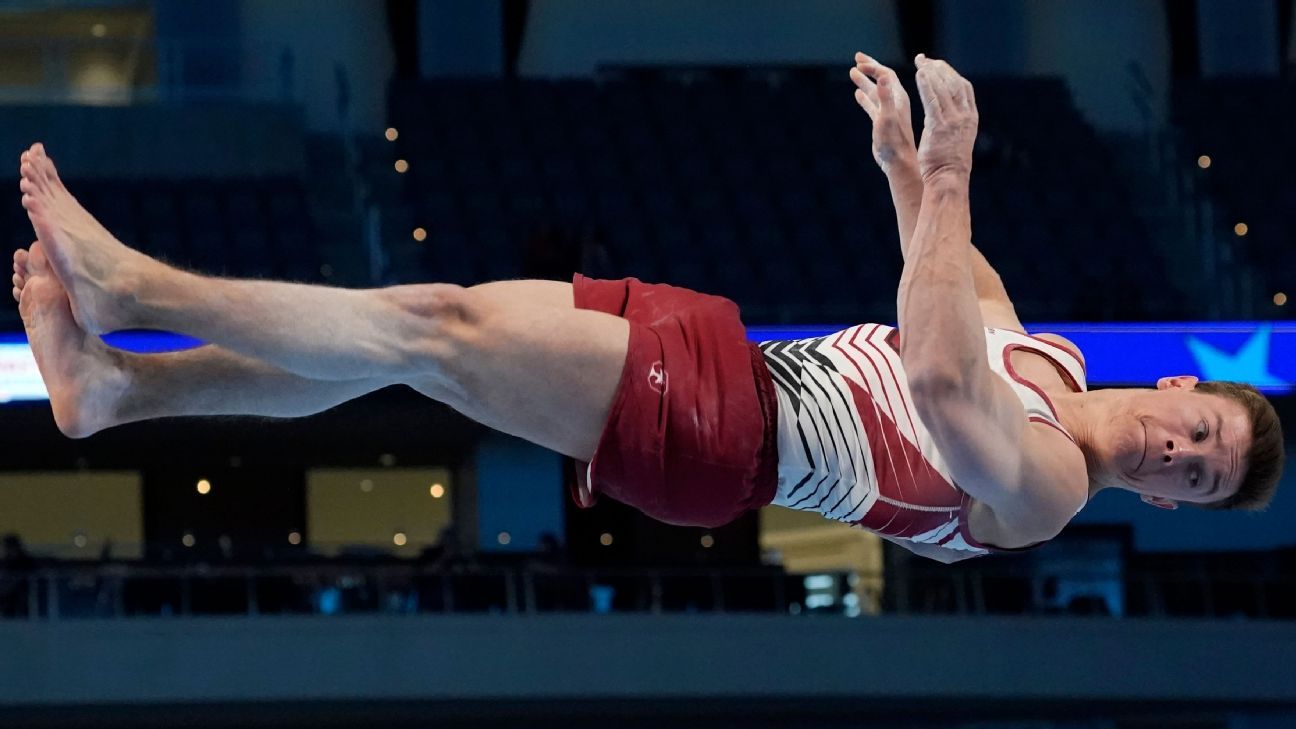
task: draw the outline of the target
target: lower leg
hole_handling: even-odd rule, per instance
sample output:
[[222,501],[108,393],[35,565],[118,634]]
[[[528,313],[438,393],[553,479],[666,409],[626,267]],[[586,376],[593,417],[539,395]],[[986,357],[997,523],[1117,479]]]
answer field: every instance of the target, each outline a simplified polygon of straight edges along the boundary
[[436,325],[452,320],[458,286],[429,286],[363,291],[260,281],[234,281],[203,277],[180,271],[129,248],[107,231],[66,189],[55,167],[39,144],[22,154],[20,187],[23,202],[49,265],[66,290],[73,316],[81,329],[93,335],[126,328],[158,328],[190,335],[310,379],[348,380],[390,377],[419,371],[429,351],[435,351],[442,333]]
[[158,329],[189,335],[310,379],[345,380],[381,378],[393,380],[413,374],[428,374],[426,352],[435,348],[457,317],[458,286],[432,284],[369,290],[356,290],[280,282],[218,279],[170,269],[141,282],[122,311],[130,328]]
[[211,345],[176,353],[140,355],[112,349],[76,325],[64,287],[43,265],[43,255],[34,247],[32,256],[22,250],[15,255],[14,287],[32,351],[49,394],[56,423],[70,437],[84,437],[113,426],[140,420],[178,416],[251,415],[271,417],[295,417],[316,413],[392,383],[386,380],[317,381],[295,375],[270,365]]
[[211,345],[181,352],[143,355],[121,354],[118,359],[126,384],[112,411],[111,425],[166,417],[240,415],[280,418],[301,417],[321,412],[353,399],[396,383],[378,379],[342,380],[314,380],[298,376],[267,364]]

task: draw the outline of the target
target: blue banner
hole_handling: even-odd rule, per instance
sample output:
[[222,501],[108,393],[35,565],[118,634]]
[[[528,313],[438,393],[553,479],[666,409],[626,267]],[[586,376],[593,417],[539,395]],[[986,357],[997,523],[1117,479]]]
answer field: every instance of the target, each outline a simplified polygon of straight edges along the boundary
[[[1164,323],[1095,324],[1073,323],[1025,324],[1027,332],[1058,334],[1074,342],[1085,356],[1090,386],[1153,386],[1163,376],[1193,375],[1205,380],[1226,380],[1248,383],[1269,394],[1287,394],[1296,380],[1296,323],[1278,322],[1246,322]],[[814,337],[838,331],[838,326],[808,327],[748,327],[749,336],[755,341]]]
[[[1296,379],[1296,323],[1276,322],[1191,322],[1187,323],[1114,323],[1110,324],[1050,323],[1026,325],[1028,333],[1056,333],[1076,343],[1086,358],[1090,386],[1153,386],[1161,376],[1193,375],[1205,380],[1228,380],[1248,383],[1269,394],[1289,394]],[[0,401],[46,399],[46,395],[24,334],[0,334]],[[200,346],[201,342],[187,337],[155,332],[123,332],[104,337],[108,345],[138,353],[174,351]],[[787,327],[753,326],[747,331],[753,341],[818,337],[846,327],[837,325]]]

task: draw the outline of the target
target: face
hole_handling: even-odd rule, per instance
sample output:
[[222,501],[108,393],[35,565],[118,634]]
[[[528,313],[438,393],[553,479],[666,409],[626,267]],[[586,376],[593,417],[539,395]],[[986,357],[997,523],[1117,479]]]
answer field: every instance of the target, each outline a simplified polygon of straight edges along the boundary
[[1154,505],[1172,507],[1171,502],[1209,503],[1227,498],[1236,492],[1245,473],[1244,455],[1249,445],[1249,419],[1243,406],[1225,397],[1195,392],[1196,377],[1162,378],[1157,389],[1132,393],[1109,424],[1111,431],[1107,444],[1108,465],[1114,476]]

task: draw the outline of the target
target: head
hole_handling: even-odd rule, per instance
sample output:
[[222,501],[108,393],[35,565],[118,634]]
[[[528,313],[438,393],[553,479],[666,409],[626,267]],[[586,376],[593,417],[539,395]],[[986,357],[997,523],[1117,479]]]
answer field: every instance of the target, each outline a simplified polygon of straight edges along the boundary
[[1274,408],[1252,385],[1228,382],[1200,382],[1193,376],[1163,377],[1154,389],[1125,390],[1108,417],[1096,450],[1110,485],[1139,493],[1147,504],[1170,509],[1182,504],[1213,510],[1263,510],[1271,501],[1282,471],[1284,454],[1281,426]]

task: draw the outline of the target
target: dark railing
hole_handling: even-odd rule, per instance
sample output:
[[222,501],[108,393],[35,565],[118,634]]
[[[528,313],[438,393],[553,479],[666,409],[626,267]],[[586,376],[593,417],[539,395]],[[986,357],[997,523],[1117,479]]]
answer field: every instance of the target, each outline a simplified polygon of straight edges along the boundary
[[[41,620],[150,616],[482,613],[529,614],[552,612],[616,613],[739,612],[747,613],[856,615],[878,612],[891,614],[990,615],[1086,615],[1120,617],[1197,617],[1239,619],[1296,619],[1296,576],[1289,574],[1243,574],[1226,576],[1200,571],[1103,572],[1078,570],[1047,573],[1004,565],[986,565],[971,569],[918,565],[883,576],[844,572],[791,576],[778,569],[591,569],[532,565],[503,568],[472,567],[444,569],[409,563],[252,566],[193,565],[160,567],[125,563],[46,566],[24,573],[0,571],[0,618]],[[881,595],[858,595],[860,585],[885,584]]]

